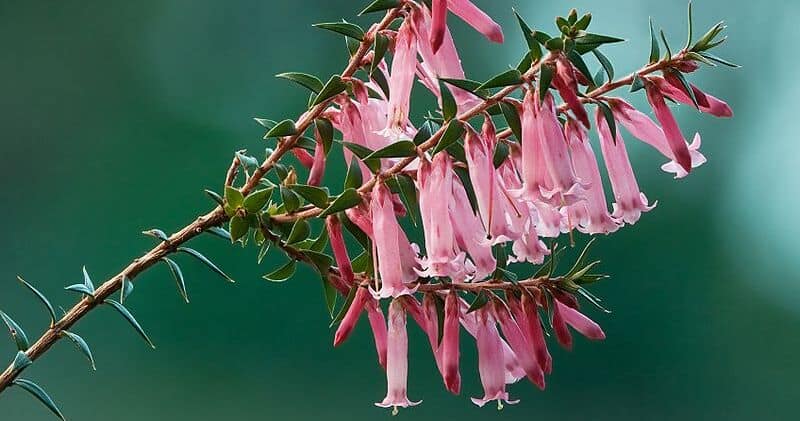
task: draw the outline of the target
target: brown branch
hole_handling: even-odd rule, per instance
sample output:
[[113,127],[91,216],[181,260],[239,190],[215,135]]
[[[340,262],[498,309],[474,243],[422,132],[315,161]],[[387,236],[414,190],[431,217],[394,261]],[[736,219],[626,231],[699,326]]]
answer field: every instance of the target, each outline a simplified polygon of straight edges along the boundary
[[[59,320],[42,335],[25,353],[31,361],[35,361],[49,350],[62,336],[62,332],[70,328],[95,308],[120,289],[123,278],[133,281],[135,277],[155,264],[162,258],[176,251],[178,247],[210,228],[221,225],[229,219],[221,207],[217,207],[180,230],[142,256],[133,260],[125,269],[102,284],[96,291],[94,297],[85,297],[76,304]],[[282,156],[293,148],[297,141],[316,118],[320,116],[333,100],[331,98],[305,112],[296,122],[297,134],[280,140],[277,147],[247,180],[241,191],[245,196],[256,188],[263,177],[269,172]],[[388,11],[384,18],[366,34],[357,51],[350,59],[340,77],[347,78],[352,76],[361,64],[364,57],[370,49],[376,33],[388,27],[398,15],[402,5]],[[12,363],[0,375],[0,393],[6,390],[25,368],[14,368]],[[226,185],[232,172],[229,169]]]

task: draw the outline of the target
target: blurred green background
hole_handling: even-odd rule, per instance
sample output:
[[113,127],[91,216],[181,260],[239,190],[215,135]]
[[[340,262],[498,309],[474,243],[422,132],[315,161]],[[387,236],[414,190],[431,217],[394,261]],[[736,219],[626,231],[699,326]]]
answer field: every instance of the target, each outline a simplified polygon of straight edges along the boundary
[[[305,93],[272,75],[290,70],[326,75],[339,71],[345,60],[341,38],[311,29],[310,24],[354,15],[361,1],[247,1],[172,0],[52,2],[0,1],[0,122],[3,150],[0,156],[1,209],[0,306],[36,337],[48,322],[37,301],[14,280],[18,273],[36,284],[56,303],[68,307],[74,299],[60,288],[79,281],[83,263],[99,283],[153,244],[138,232],[147,228],[178,229],[210,206],[201,189],[219,187],[234,150],[263,151],[262,130],[251,117],[295,117],[305,104]],[[701,131],[708,163],[689,178],[676,182],[657,168],[663,159],[641,144],[629,143],[643,190],[660,205],[635,226],[600,241],[595,253],[614,277],[593,289],[615,313],[607,315],[588,310],[609,334],[604,344],[579,340],[572,353],[555,349],[555,370],[544,393],[523,382],[510,389],[522,402],[503,411],[475,408],[466,397],[481,394],[472,347],[465,345],[463,397],[452,397],[443,390],[425,340],[412,328],[410,396],[425,403],[400,415],[415,420],[455,419],[700,420],[796,419],[800,309],[796,304],[800,283],[797,157],[800,149],[791,125],[800,84],[796,76],[798,58],[783,40],[796,38],[800,2],[696,0],[696,33],[725,18],[731,40],[718,53],[743,65],[743,70],[701,70],[691,80],[731,103],[737,116],[728,122],[697,114],[685,106],[678,114],[686,133]],[[166,267],[157,267],[139,278],[129,305],[159,347],[153,353],[111,309],[101,309],[74,328],[92,345],[99,369],[94,374],[69,343],[60,343],[24,375],[45,385],[71,420],[372,420],[389,416],[371,404],[385,395],[385,380],[374,359],[371,337],[363,321],[349,342],[335,350],[317,279],[306,269],[285,285],[268,284],[259,277],[281,262],[276,254],[258,268],[253,248],[242,252],[212,237],[192,242],[240,281],[230,286],[191,260],[181,258],[190,289],[192,305],[182,305]],[[685,2],[648,0],[500,1],[477,1],[506,27],[506,45],[491,45],[451,16],[468,75],[479,80],[516,63],[523,46],[510,10],[514,6],[534,24],[550,28],[554,17],[573,7],[594,13],[593,30],[628,38],[628,44],[605,48],[620,73],[635,69],[648,58],[647,17],[652,14],[677,46],[685,36]],[[13,390],[0,396],[0,420],[51,420],[51,415],[22,391]],[[14,350],[11,340],[1,340],[0,351],[10,360]]]

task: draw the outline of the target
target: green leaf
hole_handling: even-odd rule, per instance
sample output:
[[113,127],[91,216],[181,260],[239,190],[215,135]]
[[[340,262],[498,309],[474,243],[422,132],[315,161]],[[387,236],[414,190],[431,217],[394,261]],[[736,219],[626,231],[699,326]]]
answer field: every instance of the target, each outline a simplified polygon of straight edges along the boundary
[[242,193],[237,189],[230,186],[226,186],[224,196],[226,207],[226,212],[231,211],[231,213],[227,216],[231,216],[236,210],[242,206],[244,201],[244,197]]
[[664,29],[660,30],[660,36],[666,50],[665,54],[665,58],[668,59],[672,57],[671,47],[669,45],[668,41],[664,32],[663,30]]
[[500,107],[502,111],[504,117],[509,127],[512,131],[517,140],[521,140],[521,122],[518,110],[514,105],[504,102],[500,102]]
[[691,86],[685,78],[683,74],[678,71],[671,70],[667,70],[672,76],[679,80],[682,86],[684,91],[689,97],[692,101],[695,107],[695,108],[699,109],[700,107],[696,97],[693,90]]
[[285,242],[290,245],[298,243],[304,240],[309,237],[310,231],[310,227],[308,223],[305,219],[299,219],[295,221],[295,222]]
[[187,293],[185,281],[182,271],[177,263],[167,257],[162,257],[161,260],[165,262],[168,266],[176,282],[177,287],[180,294],[186,303],[189,303],[188,293]]
[[604,44],[624,42],[625,40],[620,38],[609,36],[597,34],[590,33],[586,33],[583,35],[575,38],[576,44],[589,45],[598,46]]
[[329,215],[349,209],[356,206],[361,203],[362,199],[358,191],[350,187],[337,197],[333,201],[319,216],[321,218],[327,217]]
[[303,250],[303,254],[308,258],[317,270],[322,276],[327,276],[328,272],[330,268],[334,263],[334,259],[330,256],[324,253],[309,249]]
[[23,370],[32,364],[33,362],[24,351],[21,350],[17,352],[12,363],[12,369],[18,372]]
[[435,132],[439,130],[439,125],[432,121],[426,120],[419,129],[414,137],[413,142],[417,145],[419,145],[430,139]]
[[92,370],[96,370],[96,365],[91,351],[88,345],[84,339],[80,336],[71,332],[67,331],[62,331],[61,334],[65,336],[73,342],[73,343],[78,349],[87,358],[91,365]]
[[94,291],[89,289],[86,285],[82,284],[74,284],[64,288],[65,290],[78,293],[81,294],[94,298]]
[[229,232],[223,228],[214,226],[215,227],[210,227],[205,230],[207,232],[211,234],[226,240],[231,241],[231,236]]
[[17,346],[18,350],[22,351],[26,351],[30,346],[27,336],[20,326],[9,316],[4,312],[0,310],[0,316],[6,325],[9,331]]
[[205,189],[204,191],[206,195],[207,195],[219,205],[222,206],[224,205],[224,199],[217,193],[209,189]]
[[726,28],[723,22],[720,22],[715,25],[692,46],[691,51],[699,52],[700,51],[704,51],[713,47],[720,44],[718,43],[713,43],[714,39]]
[[373,173],[377,173],[380,169],[380,161],[376,159],[367,159],[374,151],[368,148],[358,144],[350,142],[344,142],[343,140],[342,145],[355,154]]
[[329,327],[332,327],[337,324],[341,322],[352,304],[359,287],[356,286],[351,288],[343,304],[330,324]]
[[319,236],[313,242],[310,246],[309,250],[317,252],[322,252],[326,247],[328,243],[329,239],[327,228],[324,226]]
[[373,43],[373,51],[374,53],[372,61],[369,72],[370,75],[373,75],[376,70],[383,59],[388,49],[390,42],[389,38],[382,34],[378,33]]
[[466,79],[462,79],[440,78],[440,81],[464,90],[473,94],[485,100],[488,96],[488,92],[479,90],[481,83],[471,80]]
[[453,95],[449,89],[445,85],[440,79],[439,84],[441,95],[441,103],[442,115],[445,121],[448,121],[456,117],[458,109],[457,108],[457,104]]
[[286,211],[290,213],[295,211],[299,209],[301,203],[300,198],[296,193],[287,187],[283,186],[280,186],[280,192],[284,207]]
[[540,45],[535,36],[535,33],[518,13],[514,11],[516,17],[527,44],[529,48],[531,57],[533,61],[541,60],[542,55],[542,51]]
[[659,43],[656,37],[656,33],[653,25],[653,21],[652,16],[649,21],[650,28],[651,48],[649,59],[649,63],[654,63],[658,61],[660,56],[660,52]]
[[613,115],[611,108],[607,104],[603,102],[596,102],[601,111],[603,115],[610,130],[610,132],[616,144],[617,133],[616,122]]
[[329,194],[327,189],[306,185],[295,184],[287,186],[302,197],[315,206],[322,209],[326,208],[329,204]]
[[401,5],[401,0],[375,0],[359,13],[359,16],[366,14],[385,10],[392,9]]
[[557,51],[564,50],[564,40],[560,37],[553,37],[545,42],[544,44],[545,48],[546,48],[551,51]]
[[493,158],[493,164],[495,168],[499,168],[507,159],[510,153],[510,149],[508,145],[504,143],[497,143],[494,153]]
[[11,382],[14,386],[18,386],[32,395],[44,405],[61,420],[65,421],[63,414],[45,390],[35,383],[29,380],[22,378],[18,378]]
[[230,221],[229,226],[231,242],[234,243],[239,240],[246,236],[249,231],[249,222],[244,218],[240,216],[234,216]]
[[372,277],[374,271],[373,264],[373,259],[370,253],[365,250],[358,256],[352,260],[352,267],[354,272],[359,273],[364,273]]
[[494,76],[479,86],[477,90],[489,89],[522,84],[522,79],[520,71],[516,69],[511,69]]
[[431,154],[434,155],[446,149],[461,138],[465,131],[465,129],[462,122],[458,120],[452,120],[447,124],[447,128]]
[[390,91],[388,81],[385,76],[383,72],[375,72],[371,74],[372,80],[378,85],[385,97],[390,97]]
[[693,2],[689,1],[688,6],[688,32],[687,41],[684,48],[686,50],[688,50],[691,45],[693,36],[693,20],[692,3]]
[[740,68],[741,66],[706,52],[703,52],[699,54],[699,55],[705,58],[713,61],[722,65],[733,68]]
[[103,302],[109,305],[121,314],[145,341],[151,348],[155,349],[155,346],[136,319],[130,312],[127,308],[118,302],[112,299],[107,299]]
[[258,213],[267,203],[271,197],[272,193],[272,189],[270,188],[268,189],[258,190],[250,194],[244,199],[243,206],[248,213]]
[[284,282],[291,278],[294,274],[296,269],[296,260],[292,260],[280,268],[268,274],[263,276],[263,279],[273,282]]
[[591,22],[592,17],[591,13],[587,13],[584,15],[578,20],[574,23],[575,28],[579,30],[584,31],[588,28]]
[[322,90],[323,86],[322,81],[315,76],[308,74],[296,72],[289,72],[287,73],[283,73],[276,75],[276,77],[294,82],[316,93],[318,93]]
[[386,180],[386,183],[392,192],[399,194],[402,201],[413,224],[416,226],[420,217],[419,218],[418,203],[416,189],[414,182],[408,175],[402,174],[398,174]]
[[531,68],[533,64],[533,60],[530,52],[526,52],[517,64],[516,69],[522,73],[526,72]]
[[581,55],[574,50],[571,50],[567,55],[569,60],[583,75],[589,82],[593,81],[593,76],[587,66]]
[[319,139],[323,144],[323,149],[326,156],[330,151],[332,144],[334,135],[334,131],[332,123],[328,119],[324,118],[319,118],[314,121],[316,133],[319,135]]
[[169,239],[166,233],[163,231],[159,229],[149,229],[151,230],[143,231],[142,234],[155,238],[156,238],[162,241],[168,241]]
[[344,183],[344,189],[352,189],[360,187],[363,183],[362,175],[358,161],[356,159],[352,159],[348,168]]
[[324,296],[327,308],[331,318],[334,319],[334,313],[338,294],[336,290],[327,276],[322,276],[322,280]]
[[549,65],[545,65],[540,66],[539,88],[539,98],[540,102],[543,101],[550,88],[553,79],[554,73],[554,69]]
[[18,276],[17,279],[31,291],[45,306],[50,316],[51,320],[51,326],[55,325],[56,319],[55,312],[52,305],[46,297],[39,291],[29,283],[25,281],[25,280]]
[[364,35],[364,31],[362,28],[355,24],[343,21],[344,22],[337,22],[325,23],[313,24],[314,27],[323,29],[335,32],[357,40],[359,41],[363,41]]
[[121,282],[120,291],[120,303],[123,303],[132,292],[134,288],[133,283],[129,280],[127,276],[123,275]]
[[182,252],[191,256],[195,258],[207,266],[211,270],[230,282],[234,282],[234,280],[201,253],[191,248],[185,247],[178,247],[177,250],[178,252]]
[[416,156],[416,146],[412,140],[400,140],[372,153],[365,158],[364,161],[383,158],[396,158]]
[[467,311],[467,315],[468,314],[481,308],[488,303],[488,295],[484,291],[480,291],[470,305]]
[[595,56],[605,71],[608,77],[608,81],[613,81],[615,72],[612,64],[608,58],[598,50],[596,49],[591,51]]
[[316,106],[323,103],[329,99],[345,91],[347,87],[346,83],[342,80],[340,76],[334,74],[324,86],[311,105]]
[[635,73],[633,77],[633,79],[630,90],[631,93],[637,92],[645,87],[643,79],[637,74],[639,73]]
[[271,242],[269,241],[265,241],[261,246],[261,247],[257,256],[257,264],[261,264],[263,260],[270,248]]
[[280,122],[274,127],[268,131],[264,137],[265,139],[289,136],[297,134],[297,130],[294,121],[290,119],[287,119]]
[[[369,252],[372,250],[372,246],[371,241],[367,235],[356,225],[351,221],[345,212],[339,213],[339,219],[342,224],[345,228],[361,246],[365,251]],[[353,271],[356,271],[355,267]]]

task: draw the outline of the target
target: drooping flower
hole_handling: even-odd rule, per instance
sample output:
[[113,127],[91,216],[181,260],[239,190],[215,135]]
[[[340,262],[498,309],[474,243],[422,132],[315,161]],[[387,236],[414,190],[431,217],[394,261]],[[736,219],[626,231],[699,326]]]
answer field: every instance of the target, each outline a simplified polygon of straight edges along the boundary
[[334,338],[334,347],[337,347],[347,339],[357,323],[360,315],[364,309],[367,301],[373,299],[366,288],[359,288],[354,297],[352,302],[335,333]]
[[378,263],[378,271],[380,275],[381,289],[375,293],[379,298],[396,297],[407,294],[412,294],[416,291],[416,287],[410,290],[403,280],[403,268],[401,262],[400,249],[398,240],[401,229],[395,216],[391,194],[388,188],[381,183],[377,183],[372,191],[371,208],[373,237]]
[[502,28],[485,13],[476,6],[470,0],[447,0],[447,4],[450,11],[456,15],[469,25],[493,42],[502,43],[504,39]]
[[346,247],[342,231],[341,223],[336,215],[331,215],[326,218],[326,225],[330,241],[332,251],[340,274],[342,279],[347,286],[352,286],[354,282],[354,275],[350,259]]
[[609,213],[602,181],[595,154],[583,129],[572,120],[568,120],[566,127],[566,134],[569,144],[572,160],[577,176],[590,183],[586,193],[586,200],[573,205],[570,210],[578,209],[576,221],[578,230],[591,234],[607,234],[615,231],[620,227]]
[[430,39],[430,44],[434,54],[438,52],[444,42],[445,34],[447,30],[447,11],[448,9],[447,0],[431,0],[432,8],[431,12],[432,20]]
[[386,369],[387,385],[387,394],[383,401],[374,405],[386,408],[393,407],[393,414],[397,413],[398,408],[405,408],[418,405],[421,401],[414,402],[409,400],[407,394],[408,354],[408,341],[406,325],[406,312],[402,300],[394,299],[389,306],[388,327],[388,341]]
[[647,212],[654,208],[656,204],[649,205],[647,197],[640,190],[630,163],[625,146],[624,140],[618,130],[615,138],[613,137],[606,121],[598,108],[596,119],[600,140],[602,153],[605,161],[615,198],[612,217],[630,224],[636,223],[639,219],[642,212]]
[[491,244],[486,239],[486,233],[479,219],[474,213],[465,189],[462,183],[457,179],[453,182],[450,208],[450,219],[453,226],[456,243],[460,249],[466,251],[470,258],[472,265],[464,271],[475,280],[482,280],[494,271],[497,263],[492,251]]
[[647,83],[645,88],[648,100],[654,112],[657,119],[660,123],[670,149],[671,149],[674,159],[687,173],[692,171],[692,162],[691,155],[688,149],[686,141],[671,111],[667,105],[665,99],[660,90],[657,86],[651,83]]
[[567,144],[562,127],[557,117],[554,102],[552,96],[548,92],[541,106],[538,122],[539,140],[541,144],[541,150],[552,184],[552,190],[542,192],[546,198],[556,197],[556,203],[565,204],[571,204],[583,199],[584,189],[584,182],[575,175],[569,155]]
[[554,302],[561,317],[566,323],[588,339],[595,340],[602,340],[606,338],[605,334],[600,326],[576,309],[563,303],[557,298],[554,300]]
[[[730,106],[725,102],[701,90],[692,84],[689,84],[692,90],[700,111],[717,117],[728,118],[733,117],[733,112]],[[695,104],[686,92],[682,83],[673,75],[668,72],[664,78],[656,76],[649,78],[661,90],[662,94],[687,105],[694,106]]]
[[529,90],[523,98],[521,120],[521,166],[520,170],[524,187],[520,195],[529,201],[540,201],[543,191],[549,191],[553,189],[548,173],[540,138],[539,125],[540,116],[536,106],[535,92]]
[[517,357],[529,380],[543,390],[545,385],[544,373],[536,358],[532,343],[528,340],[520,327],[512,317],[505,303],[498,301],[494,301],[494,311],[502,332],[507,341]]
[[381,309],[376,299],[368,299],[365,303],[365,307],[367,311],[368,319],[372,331],[378,357],[379,365],[385,369],[387,366],[387,326]]
[[505,367],[503,348],[503,343],[498,331],[494,318],[491,313],[491,307],[487,305],[475,311],[477,322],[476,340],[478,351],[479,372],[484,391],[484,398],[471,398],[472,402],[481,407],[491,401],[498,401],[498,407],[502,409],[502,403],[516,404],[519,400],[509,400],[509,395],[506,390]]
[[[661,128],[647,116],[622,99],[614,98],[609,101],[615,120],[619,122],[635,137],[651,146],[667,157],[671,161],[661,166],[664,171],[676,174],[676,178],[682,178],[689,174],[675,161],[675,157]],[[699,150],[701,143],[699,134],[696,134],[692,143],[688,147],[691,157],[691,162],[692,168],[697,168],[707,161]]]
[[552,370],[552,358],[548,351],[542,327],[539,319],[538,310],[538,305],[534,299],[527,293],[523,293],[521,299],[513,297],[509,297],[508,302],[511,312],[521,329],[526,338],[530,343],[539,365],[545,373],[549,374]]
[[443,331],[441,345],[441,369],[445,384],[448,390],[452,393],[458,395],[461,388],[461,379],[459,369],[459,361],[460,355],[459,342],[460,320],[459,297],[454,290],[449,292],[445,300]]
[[411,20],[406,20],[401,26],[395,41],[395,51],[388,83],[390,92],[389,101],[387,126],[384,135],[393,139],[397,139],[405,133],[408,123],[408,116],[410,105],[410,98],[416,71],[417,59],[417,40],[413,30]]
[[562,98],[578,120],[588,129],[590,126],[589,117],[580,99],[577,94],[578,90],[578,84],[576,80],[574,67],[564,55],[558,55],[556,62],[556,72],[553,81],[553,85],[558,91]]

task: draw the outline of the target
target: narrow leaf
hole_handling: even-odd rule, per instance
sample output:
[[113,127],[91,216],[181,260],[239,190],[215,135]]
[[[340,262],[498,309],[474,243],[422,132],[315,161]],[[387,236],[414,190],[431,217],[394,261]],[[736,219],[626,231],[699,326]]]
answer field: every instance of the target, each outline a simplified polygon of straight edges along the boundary
[[606,104],[602,102],[598,102],[597,104],[602,112],[608,126],[611,134],[615,142],[616,142],[617,135],[616,122],[613,115],[611,108]]
[[189,303],[188,293],[187,293],[185,281],[182,271],[177,263],[167,257],[162,257],[161,260],[165,262],[168,266],[176,282],[177,287],[180,294],[186,303]]
[[81,353],[87,358],[91,365],[92,370],[96,370],[96,365],[91,351],[88,345],[84,339],[80,336],[71,332],[67,331],[62,331],[61,333],[71,340]]
[[365,35],[363,29],[357,25],[352,23],[346,22],[332,22],[330,23],[325,23],[313,24],[314,27],[323,29],[335,32],[357,40],[362,41]]
[[150,229],[152,230],[143,231],[142,234],[155,238],[156,238],[162,241],[168,241],[169,238],[165,232],[159,229]]
[[522,81],[521,74],[519,70],[515,69],[511,69],[504,72],[494,76],[482,84],[476,89],[480,90],[503,87],[515,85],[519,85]]
[[693,20],[692,3],[693,2],[689,1],[688,6],[688,32],[687,41],[684,48],[686,50],[688,50],[692,43],[693,33]]
[[465,129],[462,122],[458,120],[453,120],[448,123],[447,128],[439,141],[436,146],[433,150],[432,154],[434,155],[446,149],[461,138],[465,131]]
[[596,49],[591,51],[595,56],[605,71],[608,77],[608,81],[613,81],[615,72],[612,64],[608,58],[598,50]]
[[30,346],[27,336],[20,326],[9,316],[4,312],[0,310],[0,316],[6,325],[9,331],[17,346],[18,350],[22,351],[26,351]]
[[658,61],[660,56],[660,52],[659,43],[656,37],[656,33],[654,29],[652,16],[649,21],[650,28],[651,48],[649,59],[649,63],[654,63]]
[[25,281],[25,280],[18,276],[17,279],[31,291],[45,306],[50,316],[51,320],[51,326],[55,324],[56,320],[55,312],[53,307],[47,298],[39,291],[29,283]]
[[631,93],[637,92],[645,87],[644,82],[641,77],[637,74],[634,74],[633,79],[630,90]]
[[350,189],[359,188],[363,184],[363,180],[360,167],[356,159],[352,159],[348,168],[344,183],[344,189]]
[[391,9],[400,6],[401,2],[400,0],[375,0],[359,13],[359,16],[364,14],[376,12]]
[[63,414],[45,390],[35,383],[29,380],[22,378],[17,378],[12,383],[12,384],[21,388],[32,395],[44,405],[61,420],[65,421]]
[[390,42],[389,38],[384,35],[379,33],[375,38],[373,45],[373,50],[374,54],[370,68],[370,75],[373,75],[376,70],[383,59],[388,49]]
[[290,72],[286,73],[282,73],[275,76],[278,78],[285,79],[296,83],[318,94],[322,89],[323,85],[322,81],[315,76],[308,74],[296,72]]
[[107,299],[103,302],[109,305],[119,312],[129,323],[145,341],[151,348],[155,349],[155,346],[136,319],[130,312],[127,308],[118,302],[112,299]]
[[418,203],[414,182],[408,175],[402,174],[398,174],[386,180],[386,182],[392,192],[399,194],[402,201],[413,224],[417,226],[419,218]]
[[284,282],[292,277],[296,269],[296,260],[292,260],[280,268],[268,274],[263,276],[263,279],[273,282]]
[[177,251],[185,253],[195,258],[207,266],[211,270],[230,282],[234,282],[234,280],[201,253],[191,248],[185,247],[178,247]]
[[33,363],[32,361],[24,351],[21,350],[17,352],[12,363],[12,367],[14,371],[19,372],[23,370],[29,366]]
[[216,236],[229,241],[231,240],[231,236],[229,232],[226,230],[220,227],[210,227],[205,230],[205,231]]
[[365,158],[365,161],[368,160],[384,158],[396,158],[416,156],[416,146],[412,140],[400,140],[374,152]]
[[567,55],[569,60],[583,75],[588,81],[593,81],[593,76],[587,66],[581,55],[574,50],[571,50]]
[[448,121],[452,119],[456,116],[458,110],[457,108],[457,104],[453,95],[449,89],[445,85],[440,79],[439,86],[441,94],[441,105],[442,115],[445,121]]
[[76,284],[65,287],[64,289],[68,291],[74,292],[88,296],[94,298],[94,291],[87,288],[86,285],[82,284]]
[[297,131],[294,121],[287,119],[280,122],[274,127],[268,131],[264,137],[265,139],[272,138],[282,137],[294,135],[298,132]]
[[553,66],[547,65],[542,65],[540,69],[539,86],[539,98],[540,102],[543,101],[547,93],[550,88],[554,74]]
[[325,209],[329,203],[329,195],[327,189],[320,188],[315,186],[294,184],[294,185],[287,186],[304,198],[310,203],[319,208]]
[[347,86],[341,78],[340,76],[334,74],[324,86],[311,105],[316,106],[323,103],[329,99],[345,91]]
[[310,227],[308,223],[305,219],[298,219],[294,224],[289,235],[286,240],[286,243],[290,245],[298,243],[308,238],[310,231]]
[[488,302],[488,296],[484,291],[480,291],[475,298],[468,308],[467,313],[470,313],[479,309],[486,305]]
[[134,287],[133,283],[129,280],[127,276],[123,275],[121,282],[120,291],[120,303],[124,303],[127,298],[133,291]]
[[224,199],[217,193],[209,189],[205,189],[204,191],[206,195],[207,195],[219,205],[222,206],[224,205]]
[[332,214],[337,213],[356,206],[361,203],[362,199],[360,194],[354,189],[351,188],[346,190],[335,199],[328,208],[327,208],[321,213],[319,217],[322,218]]
[[521,140],[521,122],[518,110],[514,105],[505,102],[501,102],[500,105],[503,115],[509,127],[512,131],[517,140]]

